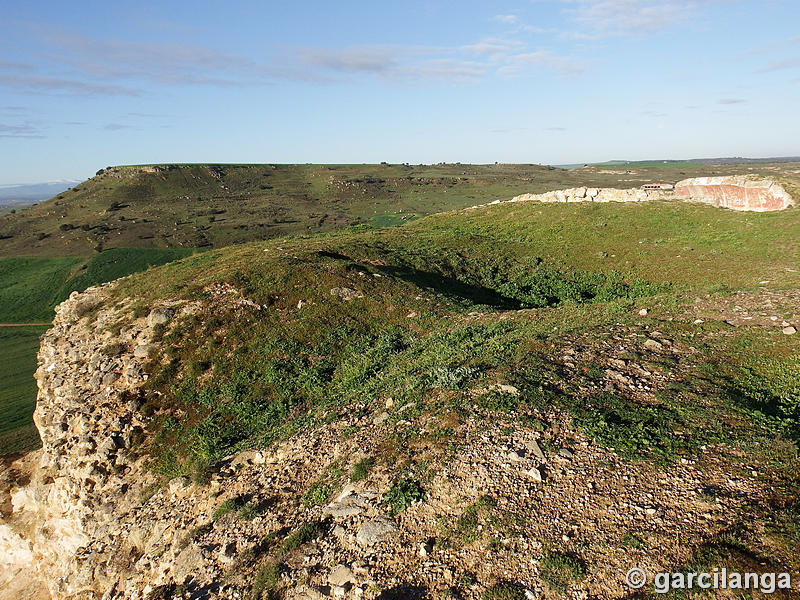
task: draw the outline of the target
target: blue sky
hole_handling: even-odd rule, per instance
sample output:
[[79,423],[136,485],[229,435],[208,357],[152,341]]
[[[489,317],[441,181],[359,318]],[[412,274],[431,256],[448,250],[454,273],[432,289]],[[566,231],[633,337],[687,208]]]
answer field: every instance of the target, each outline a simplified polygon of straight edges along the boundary
[[0,29],[0,185],[83,178],[108,165],[160,162],[526,162],[555,164],[622,159],[800,155],[800,3],[793,0],[571,0],[354,2],[160,2],[33,2],[3,2]]

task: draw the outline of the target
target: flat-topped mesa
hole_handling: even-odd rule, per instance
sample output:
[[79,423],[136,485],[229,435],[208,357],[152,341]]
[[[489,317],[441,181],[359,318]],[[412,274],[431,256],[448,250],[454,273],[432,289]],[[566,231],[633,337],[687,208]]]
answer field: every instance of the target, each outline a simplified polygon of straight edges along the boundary
[[795,204],[794,198],[779,184],[769,179],[760,179],[749,176],[722,176],[718,177],[705,177],[686,179],[676,183],[675,190],[677,195],[699,201],[735,210],[760,212],[782,210]]

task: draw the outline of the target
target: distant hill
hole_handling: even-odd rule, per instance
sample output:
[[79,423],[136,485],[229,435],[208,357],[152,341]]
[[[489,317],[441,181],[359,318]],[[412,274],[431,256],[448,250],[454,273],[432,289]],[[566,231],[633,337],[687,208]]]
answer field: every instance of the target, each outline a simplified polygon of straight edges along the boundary
[[671,159],[655,159],[634,161],[624,160],[612,160],[596,163],[577,163],[554,165],[560,168],[573,169],[588,166],[620,166],[624,165],[635,166],[663,164],[688,163],[718,165],[741,164],[791,163],[800,162],[800,157],[794,156],[792,157],[754,158],[735,157],[713,158]]
[[78,182],[76,181],[61,181],[48,183],[32,184],[12,185],[0,186],[0,207],[26,205],[46,200],[62,192]]
[[111,248],[209,248],[299,234],[304,235],[356,225],[375,227],[398,225],[425,215],[508,199],[517,195],[579,186],[632,188],[653,181],[674,183],[686,177],[751,173],[795,178],[799,167],[786,163],[741,165],[682,162],[646,162],[583,167],[571,170],[533,164],[339,165],[262,165],[180,164],[126,166],[101,169],[97,175],[42,203],[0,217],[0,256],[87,256]]

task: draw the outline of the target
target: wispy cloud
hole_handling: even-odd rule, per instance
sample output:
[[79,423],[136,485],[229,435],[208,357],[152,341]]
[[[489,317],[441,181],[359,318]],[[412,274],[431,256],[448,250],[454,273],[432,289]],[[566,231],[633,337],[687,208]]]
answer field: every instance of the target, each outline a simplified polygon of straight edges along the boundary
[[108,123],[102,127],[103,130],[110,131],[117,131],[127,129],[131,129],[132,127],[131,125],[116,123]]
[[29,123],[18,125],[0,124],[0,138],[24,138],[39,139],[45,137],[37,127]]
[[695,0],[561,0],[569,6],[565,11],[581,28],[580,32],[574,33],[572,37],[587,38],[650,34],[691,18],[696,12],[699,2]]
[[51,93],[60,93],[78,95],[93,95],[97,94],[110,95],[126,95],[135,96],[139,93],[136,89],[107,83],[96,83],[75,79],[46,76],[15,75],[0,73],[0,86],[13,88],[28,92]]
[[526,45],[522,42],[513,38],[490,37],[471,44],[462,45],[459,49],[469,54],[500,57],[522,50]]
[[717,101],[718,104],[723,105],[730,105],[743,104],[747,102],[747,100],[740,98],[722,98]]
[[780,59],[773,61],[756,71],[758,73],[764,73],[787,69],[791,69],[800,67],[800,57],[794,56],[796,57],[791,57]]
[[545,50],[531,52],[518,54],[510,56],[507,61],[507,64],[499,69],[500,74],[511,75],[517,74],[530,66],[543,67],[556,72],[564,77],[574,76],[586,71],[586,65],[572,58],[556,55],[549,51]]
[[519,20],[519,16],[512,14],[499,14],[492,17],[493,21],[505,24],[516,24]]
[[388,44],[335,47],[305,46],[285,47],[263,57],[243,56],[208,47],[172,43],[131,41],[116,39],[99,39],[73,34],[55,33],[42,40],[44,61],[36,68],[29,66],[21,72],[17,63],[0,63],[0,86],[30,93],[73,95],[139,95],[156,85],[238,87],[271,85],[286,80],[323,84],[349,81],[358,78],[370,78],[388,82],[435,82],[449,84],[469,83],[496,74],[508,75],[541,70],[554,72],[562,76],[579,74],[585,67],[580,60],[533,47],[520,31],[515,15],[500,15],[502,23],[514,25],[516,31],[500,37],[485,37],[471,43],[449,46],[435,46]]
[[558,132],[562,132],[567,131],[567,128],[558,126],[551,126],[553,127],[548,127],[544,129],[547,131]]

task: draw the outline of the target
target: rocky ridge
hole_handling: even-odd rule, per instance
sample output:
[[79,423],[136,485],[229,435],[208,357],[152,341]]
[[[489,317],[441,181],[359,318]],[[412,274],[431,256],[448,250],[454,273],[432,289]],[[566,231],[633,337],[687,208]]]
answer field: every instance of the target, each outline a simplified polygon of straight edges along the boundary
[[[0,527],[0,551],[5,589],[18,589],[19,581],[38,581],[48,597],[58,599],[245,598],[266,555],[282,557],[273,573],[290,598],[380,598],[386,590],[398,590],[408,597],[443,593],[459,583],[463,596],[477,599],[492,581],[515,580],[525,585],[530,598],[549,597],[542,581],[542,558],[554,542],[566,548],[585,547],[584,557],[593,567],[588,582],[571,589],[570,598],[621,598],[628,593],[620,574],[634,564],[654,571],[684,559],[687,546],[701,541],[707,530],[730,523],[766,483],[752,467],[731,471],[730,448],[709,446],[702,461],[686,460],[666,468],[628,461],[573,430],[568,417],[554,408],[528,416],[538,424],[510,429],[502,419],[471,419],[452,433],[449,446],[429,448],[428,462],[437,465],[425,482],[426,497],[393,516],[383,500],[392,481],[388,466],[375,467],[364,479],[348,483],[322,504],[300,501],[325,470],[368,455],[398,427],[430,427],[425,416],[389,423],[387,414],[404,410],[386,399],[386,412],[374,415],[353,409],[347,418],[297,435],[268,450],[250,450],[222,461],[206,486],[182,477],[161,481],[132,449],[147,432],[147,421],[138,411],[137,391],[147,379],[147,357],[159,351],[157,328],[168,328],[175,317],[198,309],[192,302],[163,303],[144,316],[132,315],[129,306],[111,306],[102,287],[72,296],[58,308],[53,328],[43,337],[37,373],[40,391],[35,417],[44,447],[27,460],[35,462],[31,481],[7,487],[10,506]],[[605,365],[603,386],[648,398],[681,374],[657,373],[628,358],[633,350],[669,357],[691,356],[696,350],[655,330],[611,330],[604,344],[565,339],[560,363],[567,378],[588,363]],[[228,288],[212,292],[213,299],[250,310],[254,306]],[[647,531],[649,551],[619,541],[629,531]],[[500,382],[491,391],[515,395],[516,388]],[[479,537],[491,539],[489,546],[467,543]]]

